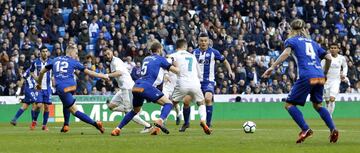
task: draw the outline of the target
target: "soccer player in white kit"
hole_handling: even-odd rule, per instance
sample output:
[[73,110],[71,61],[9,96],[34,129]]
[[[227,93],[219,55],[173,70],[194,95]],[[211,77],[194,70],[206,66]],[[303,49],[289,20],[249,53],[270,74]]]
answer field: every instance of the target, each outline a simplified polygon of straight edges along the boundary
[[[130,112],[132,109],[132,100],[133,96],[131,91],[135,83],[134,82],[131,77],[129,72],[124,63],[120,58],[113,56],[113,52],[112,50],[108,48],[104,48],[104,56],[106,60],[110,62],[110,72],[112,73],[106,74],[110,77],[114,77],[117,82],[118,86],[120,89],[113,97],[110,102],[106,102],[108,106],[111,111],[116,111],[126,113]],[[141,132],[141,133],[145,133],[150,132],[152,126],[141,118],[138,113],[132,120],[137,123],[142,125],[145,127]]]
[[[191,96],[192,100],[196,101],[199,107],[200,121],[200,125],[203,129],[206,134],[211,134],[211,130],[206,123],[206,114],[205,99],[202,93],[200,82],[200,78],[201,76],[200,71],[200,67],[196,59],[195,55],[192,54],[186,51],[187,47],[187,42],[183,39],[179,39],[176,43],[176,53],[172,54],[173,59],[178,63],[180,71],[172,97],[174,103],[178,103],[180,101],[184,99],[184,97],[188,95]],[[187,107],[191,104],[184,102],[184,107]],[[189,122],[188,120],[184,122]]]
[[[326,107],[332,117],[335,107],[335,98],[339,92],[339,88],[340,86],[341,80],[346,79],[348,68],[347,63],[345,57],[339,54],[338,53],[340,48],[339,48],[338,44],[334,43],[333,43],[331,44],[330,45],[330,51],[332,58],[331,66],[330,67],[327,76],[327,80],[324,86],[324,98],[326,102]],[[322,61],[322,66],[324,66],[325,62],[326,61]]]

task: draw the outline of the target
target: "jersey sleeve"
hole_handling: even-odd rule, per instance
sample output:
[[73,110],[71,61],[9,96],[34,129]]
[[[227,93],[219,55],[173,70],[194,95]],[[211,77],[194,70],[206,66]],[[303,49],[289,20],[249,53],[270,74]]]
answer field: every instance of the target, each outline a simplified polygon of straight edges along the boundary
[[215,56],[215,59],[221,61],[222,63],[225,59],[225,58],[219,51],[214,49],[213,52]]
[[53,61],[55,60],[51,60],[51,62],[50,60],[46,66],[44,67],[49,70],[52,69],[53,65]]
[[34,72],[35,70],[35,61],[31,63],[33,64],[30,65],[30,70],[29,68],[30,72]]
[[294,47],[292,46],[294,46],[291,40],[292,39],[286,39],[284,43],[284,47],[286,48],[291,47],[289,48],[294,49]]
[[160,58],[161,62],[160,65],[163,69],[168,70],[170,69],[171,65],[164,57],[162,57]]
[[74,59],[75,67],[74,68],[81,71],[84,71],[85,69],[84,65],[78,61],[75,61]]
[[317,51],[318,55],[319,58],[322,59],[324,58],[327,53],[320,45],[316,43],[318,47]]

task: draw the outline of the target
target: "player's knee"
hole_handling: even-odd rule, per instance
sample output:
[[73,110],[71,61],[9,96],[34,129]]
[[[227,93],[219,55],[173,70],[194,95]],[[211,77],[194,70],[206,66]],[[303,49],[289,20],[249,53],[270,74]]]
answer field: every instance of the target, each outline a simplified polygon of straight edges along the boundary
[[134,107],[133,109],[135,113],[139,113],[141,111],[141,107]]
[[330,97],[330,102],[335,102],[335,97]]
[[284,107],[287,111],[292,105],[293,107],[293,105],[289,103],[285,103]]
[[322,106],[322,104],[320,103],[313,103],[313,107],[315,110],[319,110]]
[[49,109],[48,105],[44,105],[44,111],[49,111]]

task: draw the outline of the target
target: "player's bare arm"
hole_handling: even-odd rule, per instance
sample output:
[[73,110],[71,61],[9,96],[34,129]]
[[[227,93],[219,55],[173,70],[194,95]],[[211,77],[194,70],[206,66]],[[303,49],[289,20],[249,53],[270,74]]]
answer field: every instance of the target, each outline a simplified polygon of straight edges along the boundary
[[85,74],[95,77],[105,79],[107,79],[105,80],[109,79],[109,75],[107,74],[96,73],[96,72],[86,69],[84,71]]
[[48,71],[50,70],[46,68],[45,68],[41,69],[41,70],[39,74],[39,77],[36,79],[35,79],[38,84],[37,85],[36,87],[39,91],[41,88],[41,86],[44,74]]
[[113,72],[108,74],[109,77],[118,77],[122,75],[121,71],[115,71]]
[[225,59],[223,63],[225,64],[227,71],[228,69],[229,74],[232,79],[235,79],[235,75],[232,70],[231,67],[230,63]]
[[325,58],[324,72],[325,76],[326,76],[328,72],[331,65],[331,63],[332,59],[331,54],[327,54],[326,56],[325,54],[324,60]]
[[287,47],[283,52],[273,64],[273,65],[266,70],[262,76],[264,78],[269,78],[271,74],[272,71],[280,64],[284,61],[291,55],[291,51],[292,51],[290,47]]
[[178,75],[180,73],[180,69],[177,67],[172,65],[169,69],[169,71],[170,71]]

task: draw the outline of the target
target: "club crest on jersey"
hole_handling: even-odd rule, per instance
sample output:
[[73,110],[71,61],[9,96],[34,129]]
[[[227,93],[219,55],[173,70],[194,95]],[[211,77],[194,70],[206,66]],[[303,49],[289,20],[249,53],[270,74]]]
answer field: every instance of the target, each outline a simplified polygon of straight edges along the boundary
[[208,53],[207,52],[205,56],[207,57],[210,57],[210,54]]

